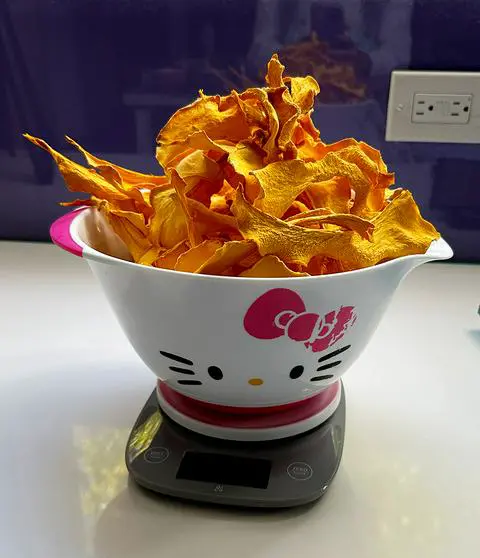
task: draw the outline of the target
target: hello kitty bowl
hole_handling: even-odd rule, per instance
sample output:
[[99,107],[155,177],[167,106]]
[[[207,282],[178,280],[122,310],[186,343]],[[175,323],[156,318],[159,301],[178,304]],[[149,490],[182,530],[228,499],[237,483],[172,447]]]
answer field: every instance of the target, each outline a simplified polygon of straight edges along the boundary
[[87,225],[97,212],[90,208],[82,208],[64,215],[52,224],[51,238],[57,245],[74,254],[86,258],[93,272],[98,279],[128,339],[143,361],[168,388],[196,401],[234,408],[257,408],[285,405],[311,398],[336,383],[355,361],[368,343],[400,282],[413,268],[428,261],[450,258],[454,253],[442,238],[433,242],[426,254],[402,257],[376,266],[339,274],[296,278],[278,278],[270,279],[212,276],[165,270],[141,265],[110,256],[92,248]]

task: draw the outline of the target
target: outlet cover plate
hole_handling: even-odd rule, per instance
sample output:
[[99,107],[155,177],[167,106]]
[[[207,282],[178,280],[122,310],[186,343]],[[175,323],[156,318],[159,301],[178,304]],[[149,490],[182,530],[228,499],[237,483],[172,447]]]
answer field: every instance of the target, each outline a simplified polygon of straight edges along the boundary
[[[386,136],[386,141],[415,142],[457,143],[480,144],[480,72],[447,72],[425,71],[393,71],[391,78],[387,117]],[[414,108],[418,107],[418,100],[436,98],[440,101],[447,101],[454,96],[455,100],[468,105],[469,109],[465,116],[452,118],[447,114],[442,115],[438,113],[438,121],[432,122],[428,114],[425,119],[414,115]],[[448,111],[444,105],[437,110]]]

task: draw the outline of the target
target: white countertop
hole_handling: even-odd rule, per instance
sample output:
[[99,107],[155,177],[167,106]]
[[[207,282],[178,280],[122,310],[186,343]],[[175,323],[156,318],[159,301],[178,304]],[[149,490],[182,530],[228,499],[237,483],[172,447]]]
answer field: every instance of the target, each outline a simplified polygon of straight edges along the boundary
[[323,499],[308,507],[278,512],[255,512],[209,507],[150,497],[127,481],[123,452],[129,430],[154,384],[154,378],[130,348],[86,262],[47,244],[0,243],[0,556],[4,558],[159,558],[225,557],[290,558],[298,554],[303,557],[354,558],[463,558],[480,556],[480,317],[476,314],[480,301],[480,266],[433,263],[415,270],[403,283],[369,347],[344,378],[347,398],[347,429],[343,459],[335,481]]

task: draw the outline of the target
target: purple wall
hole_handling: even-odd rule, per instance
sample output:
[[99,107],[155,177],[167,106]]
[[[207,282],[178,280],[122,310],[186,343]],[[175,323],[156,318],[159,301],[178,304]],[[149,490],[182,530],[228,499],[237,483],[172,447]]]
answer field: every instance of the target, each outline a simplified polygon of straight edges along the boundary
[[[0,0],[0,98],[0,128],[0,238],[47,240],[49,223],[64,211],[55,202],[70,198],[47,156],[26,145],[20,134],[25,129],[64,150],[62,135],[68,134],[97,154],[139,170],[155,172],[154,136],[172,111],[192,99],[201,86],[209,94],[256,81],[272,51],[283,53],[288,68],[302,72],[309,62],[317,67],[324,61],[354,69],[353,81],[346,78],[340,85],[324,75],[316,121],[326,142],[353,135],[381,149],[391,169],[397,173],[397,184],[412,189],[426,217],[432,220],[455,249],[457,259],[480,261],[480,147],[473,145],[388,143],[384,142],[387,97],[391,70],[400,68],[480,71],[480,2],[474,0],[64,0]],[[312,45],[310,35],[315,32],[322,45]]]

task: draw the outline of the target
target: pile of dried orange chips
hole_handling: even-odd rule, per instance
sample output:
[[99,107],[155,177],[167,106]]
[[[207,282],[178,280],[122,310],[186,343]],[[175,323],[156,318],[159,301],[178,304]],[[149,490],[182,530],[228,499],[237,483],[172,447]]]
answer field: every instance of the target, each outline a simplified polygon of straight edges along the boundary
[[166,269],[203,274],[251,277],[293,277],[328,274],[364,268],[405,255],[423,253],[439,235],[433,226],[423,219],[410,191],[392,188],[394,175],[389,173],[380,153],[365,143],[350,138],[331,144],[323,144],[311,118],[314,102],[320,88],[313,77],[284,77],[284,67],[275,54],[268,64],[265,87],[234,91],[225,96],[201,94],[195,102],[178,110],[158,134],[156,156],[165,173],[162,177],[137,173],[93,156],[68,137],[69,142],[82,152],[89,166],[79,165],[54,150],[43,140],[26,135],[27,139],[51,153],[70,191],[88,193],[90,198],[64,204],[95,206],[127,248],[129,259],[140,264]]

